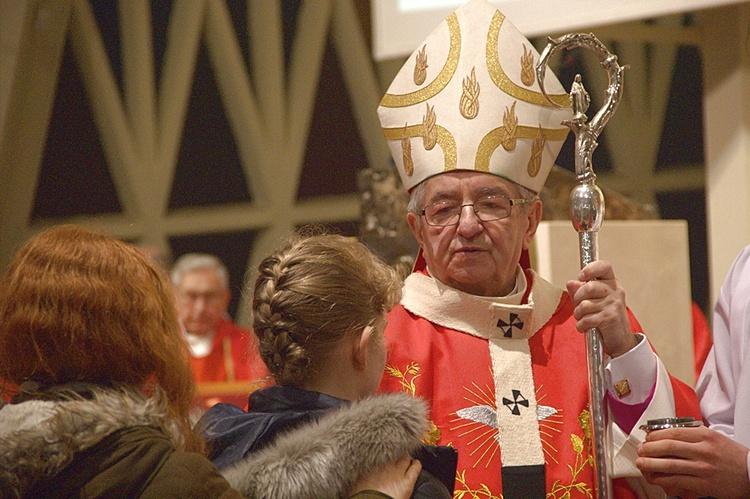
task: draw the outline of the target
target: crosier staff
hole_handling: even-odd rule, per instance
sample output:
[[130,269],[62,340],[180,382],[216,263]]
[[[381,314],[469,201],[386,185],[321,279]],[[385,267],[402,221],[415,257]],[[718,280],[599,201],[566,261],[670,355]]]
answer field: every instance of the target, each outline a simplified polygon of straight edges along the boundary
[[[601,65],[608,73],[607,101],[589,123],[585,113],[589,105],[589,97],[581,81],[581,76],[577,74],[570,90],[570,99],[574,116],[572,120],[562,122],[572,130],[575,136],[575,167],[577,186],[571,191],[569,203],[572,223],[579,235],[581,268],[598,259],[597,236],[604,214],[604,198],[602,192],[595,184],[596,177],[592,165],[592,153],[598,145],[596,139],[618,106],[622,93],[623,71],[628,68],[619,66],[617,60],[593,34],[573,33],[556,39],[548,38],[548,45],[541,54],[536,70],[537,79],[542,93],[549,102],[556,107],[561,107],[552,101],[545,91],[544,80],[547,64],[552,55],[563,48],[570,49],[581,47],[591,50],[598,56]],[[612,485],[609,469],[610,460],[608,454],[612,443],[607,421],[607,410],[605,394],[603,345],[600,334],[595,327],[586,331],[586,341],[590,405],[593,431],[593,448],[599,498],[608,499],[612,498]]]

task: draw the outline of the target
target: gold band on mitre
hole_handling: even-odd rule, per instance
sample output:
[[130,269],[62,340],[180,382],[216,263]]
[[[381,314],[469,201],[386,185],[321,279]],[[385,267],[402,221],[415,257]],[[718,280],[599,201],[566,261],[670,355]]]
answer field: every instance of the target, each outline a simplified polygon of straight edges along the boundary
[[438,26],[408,59],[395,78],[380,104],[378,112],[382,128],[405,188],[409,190],[428,177],[455,169],[483,171],[507,178],[537,192],[541,190],[569,130],[562,122],[572,118],[568,95],[552,73],[546,72],[545,86],[553,101],[564,107],[559,109],[550,104],[541,93],[535,77],[535,66],[540,56],[533,46],[504,15],[485,0],[471,0],[452,14]]

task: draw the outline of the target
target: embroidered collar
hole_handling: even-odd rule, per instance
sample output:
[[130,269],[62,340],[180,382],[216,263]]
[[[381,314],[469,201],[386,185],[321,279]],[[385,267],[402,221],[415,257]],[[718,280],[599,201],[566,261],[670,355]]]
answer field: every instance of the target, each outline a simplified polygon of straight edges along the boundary
[[[563,290],[539,277],[533,270],[529,270],[524,277],[531,283],[531,290],[525,303],[517,304],[503,303],[504,297],[495,299],[468,294],[447,286],[431,276],[420,273],[413,273],[406,279],[401,304],[409,311],[439,325],[484,338],[496,337],[498,328],[502,329],[506,338],[531,337],[545,324],[550,320],[559,305]],[[522,293],[526,291],[518,289]]]

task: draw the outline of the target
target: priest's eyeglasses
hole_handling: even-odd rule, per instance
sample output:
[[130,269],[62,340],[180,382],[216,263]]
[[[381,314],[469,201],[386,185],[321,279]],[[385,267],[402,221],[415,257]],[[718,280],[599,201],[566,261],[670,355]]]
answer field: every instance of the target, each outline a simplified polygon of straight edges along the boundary
[[500,220],[510,216],[512,207],[516,205],[522,205],[532,201],[532,199],[513,199],[500,195],[495,196],[488,196],[477,199],[474,203],[462,204],[450,201],[443,201],[430,204],[417,212],[420,215],[424,215],[427,224],[440,227],[458,225],[464,207],[468,206],[472,207],[477,218],[483,222],[487,222]]

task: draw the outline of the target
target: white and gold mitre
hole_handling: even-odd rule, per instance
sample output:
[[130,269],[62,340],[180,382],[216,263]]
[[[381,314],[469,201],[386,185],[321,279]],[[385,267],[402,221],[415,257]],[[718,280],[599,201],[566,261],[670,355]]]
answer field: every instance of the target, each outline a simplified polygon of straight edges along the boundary
[[533,46],[504,15],[485,0],[471,0],[452,14],[433,31],[424,42],[406,61],[383,98],[378,109],[381,125],[405,188],[409,190],[430,176],[455,169],[483,171],[507,178],[539,193],[569,131],[562,121],[573,118],[568,96],[560,83],[550,71],[546,71],[545,88],[554,102],[565,107],[559,109],[550,104],[541,93],[534,70],[540,56]]

